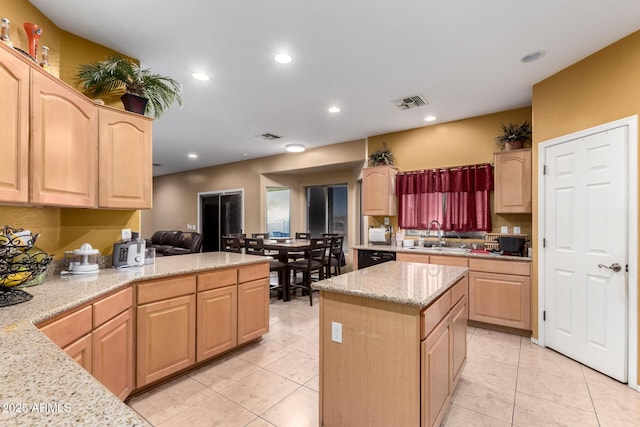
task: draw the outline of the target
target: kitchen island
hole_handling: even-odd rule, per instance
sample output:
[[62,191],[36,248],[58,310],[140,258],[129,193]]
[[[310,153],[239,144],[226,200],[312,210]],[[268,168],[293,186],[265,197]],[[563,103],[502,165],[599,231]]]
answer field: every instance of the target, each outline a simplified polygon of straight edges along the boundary
[[316,283],[312,286],[320,291],[320,425],[329,427],[346,425],[355,426],[388,426],[392,425],[421,426],[437,426],[442,419],[466,361],[466,331],[468,283],[467,268],[462,267],[404,262],[389,262],[337,276]]
[[217,252],[157,258],[155,264],[123,270],[108,269],[102,270],[97,275],[81,276],[49,276],[42,285],[26,288],[34,297],[31,301],[0,309],[0,356],[3,361],[3,373],[0,382],[0,425],[112,425],[130,426],[147,425],[146,421],[101,385],[98,381],[43,334],[35,325],[109,295],[142,282],[206,272],[210,274],[260,265],[266,265],[266,258],[249,255]]

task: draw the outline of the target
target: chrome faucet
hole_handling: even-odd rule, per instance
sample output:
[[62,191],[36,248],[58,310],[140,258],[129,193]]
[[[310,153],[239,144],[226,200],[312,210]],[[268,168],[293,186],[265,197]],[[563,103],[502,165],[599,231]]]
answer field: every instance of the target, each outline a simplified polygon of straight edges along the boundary
[[442,228],[440,223],[436,220],[432,220],[429,225],[429,232],[431,229],[433,224],[435,223],[437,227],[437,231],[439,233],[437,234],[438,240],[438,246],[441,247],[443,246],[444,240],[442,237]]

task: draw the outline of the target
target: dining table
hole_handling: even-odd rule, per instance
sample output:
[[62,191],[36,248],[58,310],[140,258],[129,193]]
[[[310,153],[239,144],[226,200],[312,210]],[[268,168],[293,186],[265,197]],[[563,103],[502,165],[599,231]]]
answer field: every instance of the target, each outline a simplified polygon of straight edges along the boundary
[[[266,251],[278,251],[277,259],[281,262],[288,263],[289,252],[300,252],[310,248],[310,241],[306,239],[297,239],[280,237],[278,238],[263,239],[263,246]],[[290,301],[290,274],[287,270],[284,280],[284,301]]]

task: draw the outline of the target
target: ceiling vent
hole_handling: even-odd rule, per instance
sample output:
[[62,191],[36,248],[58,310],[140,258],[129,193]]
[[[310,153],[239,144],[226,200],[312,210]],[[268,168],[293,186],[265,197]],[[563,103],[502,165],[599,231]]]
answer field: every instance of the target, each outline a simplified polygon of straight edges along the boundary
[[428,101],[421,95],[412,96],[403,98],[393,101],[394,105],[396,105],[398,109],[402,110],[406,110],[411,108],[420,107],[428,104]]
[[258,135],[258,136],[270,141],[282,138],[283,137],[270,133],[265,133]]

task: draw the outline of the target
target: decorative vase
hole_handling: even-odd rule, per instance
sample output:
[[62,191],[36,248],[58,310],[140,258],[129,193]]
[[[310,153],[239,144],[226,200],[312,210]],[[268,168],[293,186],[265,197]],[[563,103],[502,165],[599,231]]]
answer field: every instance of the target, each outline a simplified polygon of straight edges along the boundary
[[134,112],[140,114],[144,115],[147,103],[148,103],[148,99],[143,97],[128,93],[125,93],[121,98],[126,111]]
[[37,49],[38,41],[42,34],[44,30],[39,25],[31,23],[26,23],[26,21],[23,25],[28,37],[28,49],[29,55],[37,61]]
[[521,141],[514,141],[510,142],[506,142],[505,145],[505,151],[508,151],[516,149],[521,149],[523,146],[523,142]]

